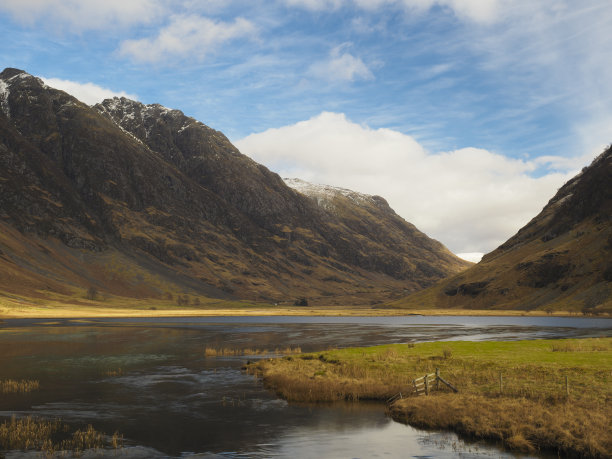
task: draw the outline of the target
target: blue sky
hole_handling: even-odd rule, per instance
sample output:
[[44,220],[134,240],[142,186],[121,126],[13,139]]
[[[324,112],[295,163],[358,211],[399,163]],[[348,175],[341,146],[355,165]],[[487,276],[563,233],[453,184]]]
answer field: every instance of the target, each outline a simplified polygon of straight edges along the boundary
[[504,241],[536,214],[562,184],[612,141],[612,4],[609,0],[346,0],[214,0],[210,1],[112,0],[3,0],[0,5],[0,66],[21,68],[89,103],[114,95],[125,95],[147,103],[157,103],[179,109],[227,135],[243,152],[281,174],[384,196],[399,214],[458,253],[488,252]]

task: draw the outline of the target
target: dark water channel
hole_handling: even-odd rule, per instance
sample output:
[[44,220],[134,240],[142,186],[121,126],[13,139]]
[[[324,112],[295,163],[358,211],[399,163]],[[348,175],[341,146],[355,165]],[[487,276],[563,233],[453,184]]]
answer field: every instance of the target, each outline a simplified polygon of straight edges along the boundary
[[[438,340],[505,340],[568,337],[612,336],[612,320],[572,318],[432,317],[411,316],[375,318],[275,317],[232,317],[157,319],[7,320],[0,324],[0,379],[38,379],[42,389],[26,395],[0,395],[0,421],[13,415],[59,418],[75,426],[93,424],[95,428],[110,434],[117,430],[124,435],[126,448],[107,452],[108,457],[224,457],[359,458],[378,457],[516,457],[490,445],[465,443],[450,433],[429,433],[396,423],[385,417],[383,405],[377,404],[291,405],[265,390],[261,383],[240,370],[249,357],[206,358],[204,347],[276,349],[280,347],[299,346],[306,352],[341,347]],[[5,457],[22,457],[24,453],[8,452]]]

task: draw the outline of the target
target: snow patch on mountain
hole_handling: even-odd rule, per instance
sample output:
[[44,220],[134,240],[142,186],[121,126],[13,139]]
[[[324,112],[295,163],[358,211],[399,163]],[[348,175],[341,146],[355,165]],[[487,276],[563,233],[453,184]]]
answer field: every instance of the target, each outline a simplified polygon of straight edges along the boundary
[[310,183],[300,179],[294,178],[283,178],[286,185],[298,192],[307,196],[316,201],[319,206],[329,210],[334,208],[333,200],[339,196],[347,198],[358,205],[371,204],[375,204],[375,200],[372,196],[347,189],[333,186]]
[[[13,76],[8,80],[10,81],[15,79],[19,79],[23,80],[31,78],[35,78],[31,75],[25,72],[21,72]],[[42,83],[40,84],[43,85],[43,84],[40,79],[36,78],[38,81]]]
[[140,139],[127,130],[122,126],[120,124],[116,124],[124,133],[138,143],[144,146],[146,146]]
[[10,93],[10,90],[8,85],[4,80],[0,79],[0,108],[5,115],[10,118],[10,111],[8,102],[8,98]]
[[196,123],[190,121],[188,122],[187,122],[176,132],[179,134],[181,133],[194,124]]

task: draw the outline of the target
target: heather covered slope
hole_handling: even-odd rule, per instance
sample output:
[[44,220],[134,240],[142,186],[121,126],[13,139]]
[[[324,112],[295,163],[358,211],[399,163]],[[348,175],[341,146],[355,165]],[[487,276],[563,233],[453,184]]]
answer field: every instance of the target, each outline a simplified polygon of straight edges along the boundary
[[394,303],[402,307],[420,307],[492,309],[550,309],[582,311],[586,313],[612,312],[612,149],[608,148],[578,175],[564,185],[537,216],[505,243],[484,257],[482,261],[465,272],[440,282],[431,288]]
[[[376,215],[354,203],[347,203],[341,217],[287,186],[277,175],[243,155],[220,133],[181,113],[158,105],[145,105],[126,99],[111,99],[92,108],[61,91],[45,86],[39,79],[13,68],[0,73],[0,275],[0,291],[12,296],[45,297],[81,296],[93,286],[102,297],[175,298],[180,295],[257,300],[272,302],[291,302],[298,297],[307,297],[312,304],[368,304],[388,300],[429,285],[468,266],[399,217],[387,206]],[[397,228],[387,232],[376,232],[377,226]]]

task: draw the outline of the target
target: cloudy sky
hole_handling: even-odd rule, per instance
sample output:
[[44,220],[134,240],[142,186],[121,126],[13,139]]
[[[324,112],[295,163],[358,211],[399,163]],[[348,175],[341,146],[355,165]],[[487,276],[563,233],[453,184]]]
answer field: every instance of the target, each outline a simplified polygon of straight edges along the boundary
[[19,67],[91,104],[115,94],[179,109],[224,133],[245,153],[282,175],[384,196],[400,215],[459,254],[488,252],[500,244],[538,213],[559,187],[612,141],[612,3],[608,0],[201,0],[1,0],[0,5],[0,67]]

